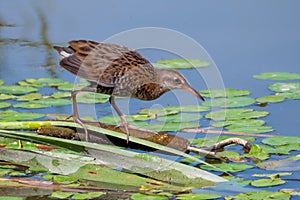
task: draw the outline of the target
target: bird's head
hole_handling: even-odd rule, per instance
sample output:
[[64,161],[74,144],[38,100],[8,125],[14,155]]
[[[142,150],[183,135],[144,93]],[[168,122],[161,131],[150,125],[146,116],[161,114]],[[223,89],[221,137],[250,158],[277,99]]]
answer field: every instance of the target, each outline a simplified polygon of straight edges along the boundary
[[191,93],[204,101],[204,98],[194,89],[190,86],[182,75],[178,72],[174,70],[170,69],[159,69],[158,71],[157,69],[158,80],[160,84],[161,85],[165,88],[170,89],[168,90],[178,89],[182,89],[187,91]]

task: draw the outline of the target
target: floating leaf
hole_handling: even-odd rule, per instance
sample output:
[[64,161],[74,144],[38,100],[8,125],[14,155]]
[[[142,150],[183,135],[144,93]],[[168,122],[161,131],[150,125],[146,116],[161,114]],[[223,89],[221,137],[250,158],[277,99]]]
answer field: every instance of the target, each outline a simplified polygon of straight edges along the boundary
[[207,111],[211,108],[209,106],[197,105],[183,105],[181,106],[171,106],[165,107],[166,112],[167,111],[184,112],[202,112]]
[[291,80],[300,79],[300,74],[298,73],[282,72],[265,72],[263,73],[262,73],[258,75],[253,75],[254,78],[268,80]]
[[247,119],[263,117],[269,114],[267,111],[255,111],[252,109],[245,109],[241,108],[239,109],[233,109],[221,110],[213,111],[205,115],[205,117],[210,119],[217,120],[232,120],[243,119]]
[[286,181],[283,180],[279,178],[275,178],[273,179],[270,178],[266,179],[262,179],[251,181],[250,185],[254,186],[255,187],[267,187],[281,185],[285,183]]
[[229,97],[235,97],[242,96],[246,96],[250,94],[250,91],[248,90],[239,90],[231,88],[226,88],[223,90],[217,90],[213,89],[205,90],[200,90],[201,95],[205,97],[212,98]]
[[41,99],[42,98],[42,94],[38,93],[30,93],[25,95],[19,96],[17,97],[17,101],[30,101],[38,99]]
[[278,95],[274,96],[275,95],[271,96],[263,96],[256,99],[257,102],[262,103],[273,103],[280,102],[284,101],[285,97],[283,96]]
[[244,154],[246,158],[247,157],[252,157],[257,158],[261,160],[265,160],[269,158],[269,156],[259,145],[255,144],[253,144],[250,151],[249,152],[249,153]]
[[3,94],[1,92],[0,96],[0,100],[5,100],[12,99],[16,97],[15,95]]
[[197,121],[201,119],[202,117],[202,115],[194,113],[184,113],[175,115],[162,116],[157,118],[158,121],[169,122],[186,122]]
[[76,98],[77,98],[77,102],[80,103],[94,104],[97,103],[104,103],[108,101],[110,96],[105,94],[96,93],[88,92],[81,92],[83,93],[79,93]]
[[154,194],[148,194],[136,193],[132,195],[130,199],[135,200],[142,200],[140,199],[147,200],[168,200],[169,198],[165,196],[161,196]]
[[0,93],[11,94],[23,94],[32,92],[36,92],[38,89],[34,87],[27,86],[11,85],[0,85]]
[[11,106],[12,104],[8,102],[0,102],[0,110],[2,108],[6,108]]
[[217,194],[207,193],[198,193],[196,194],[181,194],[177,195],[176,200],[200,200],[204,199],[202,200],[209,199],[216,199],[221,198],[221,196]]
[[300,82],[287,82],[285,83],[275,83],[268,86],[268,89],[272,90],[271,91],[284,93],[288,93],[299,92],[300,90]]
[[232,161],[240,161],[242,157],[239,153],[232,151],[221,151],[223,152],[218,152],[217,154],[222,157],[225,158],[230,159]]
[[292,175],[292,172],[282,172],[284,173],[279,173],[265,174],[252,174],[252,176],[257,177],[264,177],[275,178],[279,177]]
[[266,138],[262,140],[262,143],[270,145],[282,145],[294,143],[300,143],[300,137],[296,136],[273,136],[275,137]]
[[260,199],[267,200],[282,199],[280,200],[290,199],[290,194],[282,192],[274,192],[262,190],[259,191],[255,192],[252,192],[242,193],[232,196],[228,196],[224,199],[229,200],[233,199],[238,200],[256,200]]
[[194,59],[172,59],[170,60],[160,60],[155,64],[153,65],[156,67],[161,68],[186,69],[193,68],[206,67],[210,65],[211,64],[210,62]]
[[41,99],[27,102],[15,104],[14,107],[17,108],[25,108],[29,109],[34,108],[43,108],[53,106],[62,106],[66,105],[71,104],[71,100],[67,99],[59,99],[51,98],[47,98],[45,99]]
[[229,108],[236,107],[242,107],[250,105],[254,103],[256,101],[252,98],[246,97],[233,97],[231,98],[225,98],[211,99],[210,101],[206,101],[201,105],[208,106],[212,106],[225,107]]
[[300,99],[300,89],[299,91],[293,92],[292,93],[288,92],[284,93],[279,93],[275,95],[278,95],[283,96],[283,97],[291,99]]
[[40,78],[36,80],[37,83],[46,85],[51,86],[56,86],[60,85],[64,83],[61,79],[57,78]]
[[239,120],[233,120],[219,121],[212,123],[211,126],[216,127],[226,127],[230,125],[233,125],[237,127],[256,127],[261,126],[265,124],[265,122],[264,120],[250,119],[243,119]]
[[51,94],[51,97],[56,98],[60,98],[71,97],[71,93],[69,92],[55,92]]
[[[230,136],[218,136],[216,137],[208,137],[204,138],[190,139],[190,142],[194,145],[198,147],[208,147],[214,145],[214,144],[223,140],[231,138]],[[240,138],[249,141],[247,142],[251,142],[255,141],[255,139],[254,137],[242,136],[238,136],[237,134],[236,138]]]
[[236,132],[253,133],[265,133],[274,131],[274,129],[270,126],[243,126],[245,127],[241,126],[234,125],[230,125],[226,127],[226,129],[232,132]]
[[144,109],[138,112],[138,114],[147,115],[163,116],[178,114],[177,113],[180,111],[176,110],[168,110],[164,108],[153,108],[151,109]]
[[45,116],[45,114],[36,113],[30,112],[18,112],[10,110],[5,110],[0,113],[0,117],[1,121],[11,121],[26,120],[40,118]]
[[207,166],[201,165],[201,167],[202,169],[207,170],[211,170],[215,171],[219,169],[220,169],[227,172],[236,172],[243,171],[247,169],[253,168],[253,166],[246,164],[234,164],[223,163],[219,164],[214,164],[212,165],[218,168],[218,169],[210,167],[212,166],[205,165]]

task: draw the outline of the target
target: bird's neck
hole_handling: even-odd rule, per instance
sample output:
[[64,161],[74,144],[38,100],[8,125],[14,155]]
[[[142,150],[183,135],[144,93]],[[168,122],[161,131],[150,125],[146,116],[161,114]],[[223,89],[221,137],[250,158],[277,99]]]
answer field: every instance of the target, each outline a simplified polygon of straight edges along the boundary
[[149,83],[137,88],[137,91],[133,97],[143,100],[153,100],[158,98],[166,92],[170,90],[156,83]]

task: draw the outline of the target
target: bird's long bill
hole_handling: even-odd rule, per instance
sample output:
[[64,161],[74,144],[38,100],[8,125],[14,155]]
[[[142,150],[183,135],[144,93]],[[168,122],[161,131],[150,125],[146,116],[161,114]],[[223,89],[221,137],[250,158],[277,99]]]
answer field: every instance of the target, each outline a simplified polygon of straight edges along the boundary
[[190,86],[190,85],[186,84],[182,86],[182,89],[187,91],[191,93],[202,100],[205,101],[205,99],[194,89]]

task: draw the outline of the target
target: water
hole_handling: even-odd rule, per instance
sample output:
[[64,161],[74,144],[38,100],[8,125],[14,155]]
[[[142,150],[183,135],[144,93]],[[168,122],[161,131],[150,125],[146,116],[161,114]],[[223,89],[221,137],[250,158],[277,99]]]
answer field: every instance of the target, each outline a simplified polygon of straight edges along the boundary
[[[135,28],[152,27],[159,27],[172,29],[187,35],[200,44],[206,49],[218,67],[225,86],[240,89],[247,89],[251,91],[251,97],[258,97],[272,93],[266,87],[273,82],[253,79],[252,75],[268,71],[283,71],[300,73],[300,17],[299,10],[300,2],[295,0],[283,1],[275,0],[255,1],[238,1],[234,0],[224,1],[160,1],[156,0],[140,2],[136,0],[130,1],[74,1],[70,0],[64,1],[55,0],[49,1],[32,1],[28,0],[20,1],[14,0],[8,1],[0,0],[0,23],[12,25],[0,27],[0,79],[4,79],[7,84],[14,83],[25,78],[58,77],[71,82],[75,80],[74,76],[66,71],[61,71],[58,65],[58,55],[50,48],[50,44],[64,44],[71,39],[90,39],[100,41],[106,40],[115,34]],[[276,130],[275,134],[288,135],[297,135],[300,128],[299,109],[299,101],[286,99],[284,103],[268,105],[266,108],[252,107],[269,111],[271,115],[263,119]],[[155,104],[166,106],[177,102],[171,100],[173,94],[166,94],[159,99],[149,102],[134,100],[130,100],[130,112],[135,112],[142,108],[150,107]],[[139,51],[152,62],[162,59],[172,58],[173,54],[156,50],[143,49]],[[191,70],[183,70],[181,71],[195,89],[206,89],[205,82]],[[110,114],[110,108],[107,103],[100,106],[103,111],[98,111],[99,116]],[[71,107],[64,107],[51,112],[71,113]],[[151,43],[146,36],[141,36],[136,40],[143,40]],[[191,98],[186,94],[179,91],[179,95],[187,95],[186,98]]]

